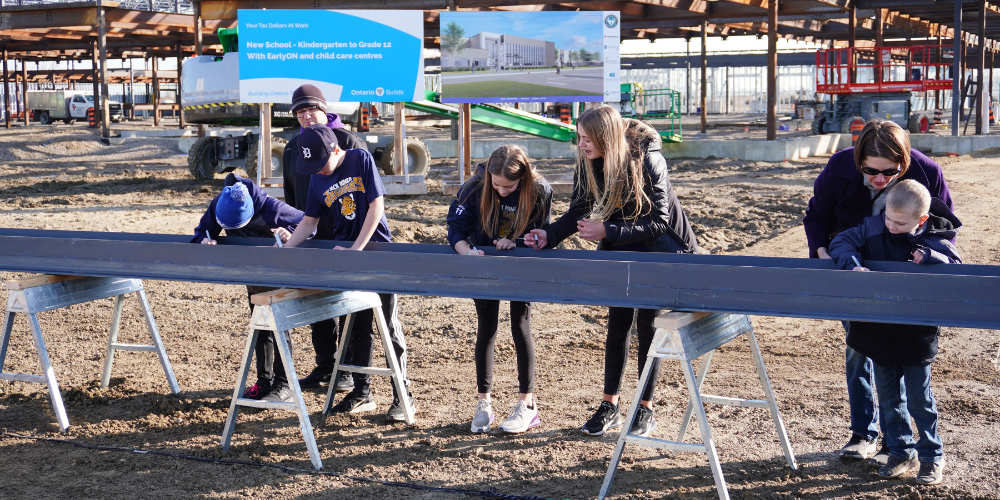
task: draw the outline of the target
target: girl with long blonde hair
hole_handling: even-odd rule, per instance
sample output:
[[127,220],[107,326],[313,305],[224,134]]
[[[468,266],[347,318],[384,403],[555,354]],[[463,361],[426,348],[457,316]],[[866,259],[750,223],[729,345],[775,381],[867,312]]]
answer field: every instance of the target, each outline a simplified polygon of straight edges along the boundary
[[[622,118],[612,106],[600,105],[582,112],[577,124],[578,144],[581,156],[574,179],[573,195],[568,212],[545,228],[532,230],[525,238],[526,244],[535,249],[551,248],[578,231],[584,240],[598,242],[598,250],[692,253],[698,249],[695,235],[670,183],[666,161],[660,153],[661,141],[657,132],[642,122]],[[652,326],[657,310],[610,307],[608,315],[608,333],[606,344],[604,387],[602,401],[596,412],[582,427],[582,433],[601,436],[607,430],[621,425],[622,419],[618,405],[620,387],[628,355],[629,337],[634,317],[639,338],[638,367],[642,370],[656,329]],[[646,436],[656,428],[652,405],[659,365],[657,358],[631,429],[632,434]]]
[[[486,254],[481,248],[494,247],[500,252],[524,245],[523,236],[530,230],[540,228],[549,223],[552,192],[547,182],[533,169],[525,152],[515,145],[505,145],[496,149],[485,163],[478,166],[477,175],[463,185],[451,206],[447,217],[449,243],[460,255],[481,256]],[[500,430],[512,433],[522,432],[540,424],[534,393],[535,351],[530,329],[531,303],[510,301],[511,330],[517,356],[519,397],[509,417],[500,424]],[[478,322],[475,356],[477,376],[478,399],[471,426],[472,433],[488,432],[494,420],[491,401],[491,390],[494,360],[494,348],[499,318],[499,300],[474,299]]]

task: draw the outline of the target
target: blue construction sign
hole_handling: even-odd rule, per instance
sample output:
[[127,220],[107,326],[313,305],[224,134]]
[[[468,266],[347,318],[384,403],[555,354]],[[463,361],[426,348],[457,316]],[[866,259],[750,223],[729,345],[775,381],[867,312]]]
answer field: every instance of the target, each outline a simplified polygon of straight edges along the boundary
[[302,84],[312,84],[320,88],[328,101],[351,101],[406,102],[423,99],[423,11],[371,10],[238,10],[240,100],[245,103],[290,103],[292,92]]

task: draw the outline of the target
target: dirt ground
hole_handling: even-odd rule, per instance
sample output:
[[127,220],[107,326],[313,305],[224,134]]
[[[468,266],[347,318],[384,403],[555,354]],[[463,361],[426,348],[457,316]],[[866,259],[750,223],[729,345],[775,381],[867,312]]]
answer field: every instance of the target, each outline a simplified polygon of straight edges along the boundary
[[[241,411],[231,450],[221,450],[220,439],[246,337],[248,310],[244,287],[153,281],[144,283],[182,393],[171,394],[154,354],[119,353],[108,389],[99,386],[112,304],[108,299],[39,315],[72,426],[66,435],[59,434],[44,385],[0,380],[0,498],[461,498],[449,490],[494,491],[494,498],[593,498],[599,490],[617,434],[594,438],[576,431],[600,401],[606,307],[537,304],[532,324],[537,350],[537,389],[542,425],[522,435],[471,435],[468,428],[476,396],[473,354],[476,321],[471,299],[401,296],[400,312],[410,350],[410,372],[419,413],[413,427],[383,421],[392,395],[386,379],[374,380],[376,412],[324,419],[318,414],[326,392],[304,390],[326,474],[313,474],[294,414],[275,411]],[[947,461],[943,486],[917,488],[912,474],[900,480],[880,480],[866,464],[840,461],[835,453],[849,438],[843,364],[844,332],[838,322],[754,316],[754,325],[800,469],[786,465],[768,414],[764,410],[706,406],[732,498],[1000,499],[1000,342],[995,331],[944,328],[933,379]],[[32,127],[0,131],[0,227],[189,234],[223,182],[193,180],[173,139],[137,139],[107,147],[80,126]],[[801,219],[824,158],[770,164],[722,159],[673,161],[671,177],[703,247],[714,253],[794,257],[807,255]],[[940,159],[964,227],[957,244],[967,263],[1000,265],[1000,234],[991,224],[1000,208],[1000,150]],[[705,456],[628,446],[612,490],[612,498],[716,498],[715,486]],[[445,243],[445,216],[450,199],[439,194],[387,200],[389,221],[398,242]],[[745,340],[721,347],[706,383],[706,392],[727,396],[762,397]],[[665,363],[655,403],[661,438],[674,438],[687,399],[683,377],[675,364]],[[516,371],[508,327],[500,326],[493,406],[502,419],[516,401]],[[17,318],[3,372],[39,373],[39,365],[25,319]],[[126,301],[121,342],[148,342],[135,298]],[[308,327],[293,331],[295,366],[302,375],[313,367]],[[454,168],[449,160],[437,160],[429,177],[432,193]],[[541,160],[536,163],[545,174],[572,171],[567,161]],[[637,383],[633,355],[622,394],[626,405]],[[569,196],[558,196],[555,212],[566,210]],[[411,126],[410,136],[441,133]],[[586,242],[571,240],[568,247],[589,248]]]

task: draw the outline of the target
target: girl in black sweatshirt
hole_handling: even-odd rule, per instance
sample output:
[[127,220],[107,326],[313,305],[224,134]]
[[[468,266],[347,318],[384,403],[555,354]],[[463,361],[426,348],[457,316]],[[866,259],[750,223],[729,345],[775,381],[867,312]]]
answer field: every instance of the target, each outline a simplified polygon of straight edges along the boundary
[[[496,149],[486,163],[478,166],[477,175],[463,185],[451,206],[447,217],[449,243],[460,255],[481,256],[485,253],[478,247],[495,246],[497,250],[507,250],[524,245],[523,235],[528,231],[548,225],[552,196],[551,186],[532,168],[525,152],[517,146],[505,145]],[[510,301],[511,329],[517,355],[519,399],[511,414],[499,427],[506,432],[522,432],[540,424],[533,391],[535,355],[530,329],[531,303]],[[472,433],[487,432],[494,420],[490,396],[494,358],[494,347],[499,315],[499,300],[474,299],[478,322],[477,340],[475,350],[478,393],[478,400],[471,428]]]

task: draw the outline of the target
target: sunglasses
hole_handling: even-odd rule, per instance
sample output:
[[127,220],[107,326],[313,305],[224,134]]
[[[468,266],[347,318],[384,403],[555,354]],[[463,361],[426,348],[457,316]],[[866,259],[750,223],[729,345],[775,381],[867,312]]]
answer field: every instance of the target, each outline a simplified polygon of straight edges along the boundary
[[895,168],[880,170],[870,167],[864,166],[861,168],[861,172],[867,175],[876,176],[880,174],[886,177],[892,177],[899,174],[901,170],[901,168],[898,164]]

